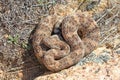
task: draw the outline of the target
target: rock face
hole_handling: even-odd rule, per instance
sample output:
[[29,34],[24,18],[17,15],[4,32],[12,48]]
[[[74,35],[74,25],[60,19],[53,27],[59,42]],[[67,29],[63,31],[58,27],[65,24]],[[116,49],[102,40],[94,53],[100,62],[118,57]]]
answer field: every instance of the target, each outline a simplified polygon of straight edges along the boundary
[[[79,79],[86,80],[105,80],[103,79],[108,80],[120,80],[120,75],[119,77],[120,71],[120,55],[116,54],[118,53],[113,53],[113,55],[110,49],[108,49],[101,47],[103,48],[100,48],[93,52],[93,53],[98,52],[97,54],[93,54],[97,56],[103,55],[102,56],[108,55],[106,56],[110,58],[107,61],[107,62],[103,60],[108,58],[103,57],[105,58],[103,59],[104,58],[98,59],[98,57],[95,58],[94,56],[94,59],[93,58],[93,56],[89,57],[89,61],[85,62],[84,65],[80,66],[78,65],[65,70],[62,70],[61,72],[49,74],[42,76],[38,77],[35,79],[33,80],[81,80]],[[100,63],[91,61],[90,62],[90,58],[92,58],[91,60],[95,60],[99,61]],[[102,64],[101,62],[102,60]]]

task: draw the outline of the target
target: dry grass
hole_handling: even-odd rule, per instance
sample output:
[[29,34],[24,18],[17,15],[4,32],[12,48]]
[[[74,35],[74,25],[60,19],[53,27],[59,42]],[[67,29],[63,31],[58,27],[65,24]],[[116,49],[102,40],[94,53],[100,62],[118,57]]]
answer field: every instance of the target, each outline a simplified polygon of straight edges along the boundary
[[[19,80],[23,79],[24,80],[32,80],[37,76],[41,75],[46,71],[37,61],[34,55],[32,54],[33,52],[31,49],[29,50],[30,45],[28,40],[31,32],[36,25],[40,21],[41,17],[42,17],[46,16],[50,14],[49,10],[54,7],[55,4],[63,4],[67,5],[67,0],[22,0],[0,0],[0,79],[3,80],[11,80],[15,79]],[[109,47],[110,48],[113,50],[115,50],[119,48],[120,46],[120,41],[119,43],[120,38],[120,4],[119,0],[100,0],[103,1],[102,6],[95,7],[95,9],[91,10],[90,13],[93,14],[93,18],[95,19],[99,26],[101,30],[101,40],[100,45]],[[16,44],[8,43],[8,36],[11,35],[12,37],[16,36],[17,33],[19,36],[18,43]],[[73,0],[75,1],[75,4],[69,6],[75,7],[77,10],[76,5],[75,6],[77,0]],[[79,4],[77,3],[78,6],[81,6],[81,1]],[[116,39],[119,39],[119,40],[116,41]]]

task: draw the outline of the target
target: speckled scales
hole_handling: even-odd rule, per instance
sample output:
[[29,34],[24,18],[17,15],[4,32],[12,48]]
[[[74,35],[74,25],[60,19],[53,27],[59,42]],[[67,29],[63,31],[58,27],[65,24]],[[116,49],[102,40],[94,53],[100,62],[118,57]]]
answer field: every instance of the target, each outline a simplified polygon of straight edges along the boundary
[[100,38],[100,33],[99,28],[93,18],[86,12],[84,12],[78,11],[74,13],[66,16],[67,17],[64,17],[61,23],[61,27],[62,35],[64,39],[65,40],[60,40],[58,36],[54,34],[52,35],[51,35],[54,28],[54,25],[59,21],[60,17],[58,17],[55,15],[49,16],[45,18],[40,22],[38,27],[37,27],[35,32],[33,36],[32,44],[34,49],[34,52],[36,56],[40,62],[41,63],[45,65],[47,69],[54,72],[62,70],[71,66],[79,62],[81,58],[82,58],[92,52],[97,46],[99,42]]

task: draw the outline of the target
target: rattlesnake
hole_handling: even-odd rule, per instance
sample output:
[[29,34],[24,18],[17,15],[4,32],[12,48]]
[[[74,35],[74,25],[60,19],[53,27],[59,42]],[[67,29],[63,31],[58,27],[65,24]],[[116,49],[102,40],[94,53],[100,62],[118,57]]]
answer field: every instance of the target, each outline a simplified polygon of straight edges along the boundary
[[49,70],[54,72],[62,70],[71,66],[79,62],[81,58],[88,54],[94,50],[98,44],[100,39],[100,33],[99,28],[94,20],[90,15],[85,12],[78,11],[76,12],[71,14],[64,17],[60,25],[61,27],[61,28],[63,39],[61,39],[57,36],[59,35],[52,34],[54,27],[54,25],[58,22],[60,18],[58,16],[54,15],[52,15],[48,16],[41,20],[41,21],[37,27],[34,34],[33,35],[32,39],[32,43],[34,51],[34,52],[40,63],[44,64]]

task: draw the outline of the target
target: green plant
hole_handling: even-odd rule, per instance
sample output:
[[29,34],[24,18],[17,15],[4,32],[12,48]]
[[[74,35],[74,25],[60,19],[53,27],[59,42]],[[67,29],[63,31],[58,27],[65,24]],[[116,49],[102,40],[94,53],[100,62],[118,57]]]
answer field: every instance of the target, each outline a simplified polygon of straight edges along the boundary
[[8,38],[8,43],[18,44],[19,35],[18,34],[14,36],[9,35]]
[[55,4],[55,0],[52,0],[52,2],[50,2],[46,0],[37,0],[40,5],[51,4],[49,3]]
[[41,6],[42,3],[43,5],[43,0],[37,0]]
[[22,42],[21,45],[22,48],[29,50],[31,49],[31,45],[30,44],[26,42]]

